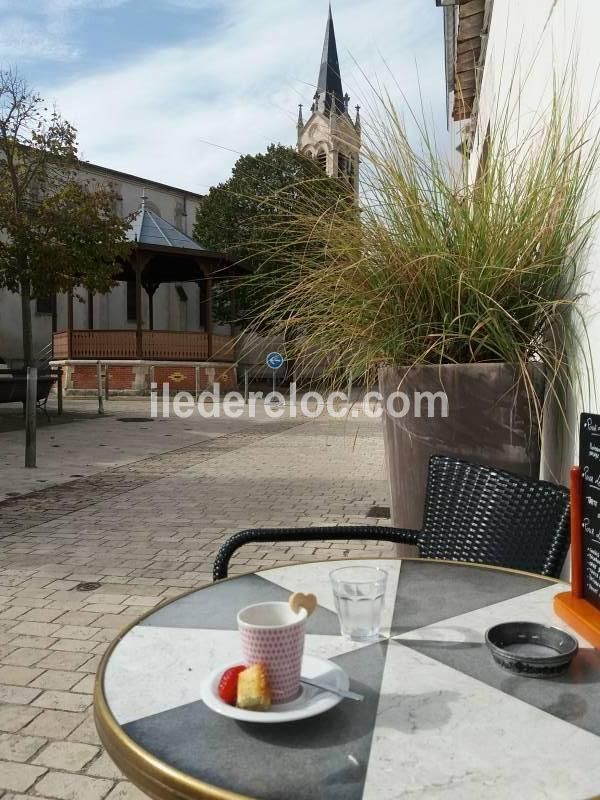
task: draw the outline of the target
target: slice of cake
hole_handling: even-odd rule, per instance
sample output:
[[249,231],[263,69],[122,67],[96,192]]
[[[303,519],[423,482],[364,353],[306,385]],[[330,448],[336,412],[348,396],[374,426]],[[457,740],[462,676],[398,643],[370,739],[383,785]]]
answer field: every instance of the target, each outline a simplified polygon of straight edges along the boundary
[[254,664],[238,674],[237,697],[236,707],[249,710],[262,711],[270,709],[271,705],[271,695],[265,666],[262,664]]

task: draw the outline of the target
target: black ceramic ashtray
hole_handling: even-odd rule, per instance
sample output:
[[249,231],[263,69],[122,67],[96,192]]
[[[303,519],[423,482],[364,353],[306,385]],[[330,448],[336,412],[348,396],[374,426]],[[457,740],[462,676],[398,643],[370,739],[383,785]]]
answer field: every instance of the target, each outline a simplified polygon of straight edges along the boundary
[[559,675],[568,668],[578,649],[578,643],[572,636],[556,628],[530,622],[509,622],[493,626],[485,633],[486,642],[497,664],[513,673],[528,677],[544,678]]

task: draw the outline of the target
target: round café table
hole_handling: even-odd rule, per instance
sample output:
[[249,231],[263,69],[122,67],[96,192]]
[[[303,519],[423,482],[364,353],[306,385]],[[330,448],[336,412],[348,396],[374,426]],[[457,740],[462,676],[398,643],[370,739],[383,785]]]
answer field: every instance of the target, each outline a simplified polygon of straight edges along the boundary
[[[385,800],[395,798],[561,798],[574,800],[592,797],[600,792],[600,655],[580,639],[581,648],[567,675],[548,680],[521,677],[505,672],[493,662],[484,642],[484,630],[500,621],[529,620],[566,627],[552,612],[552,598],[564,585],[530,574],[463,564],[405,559],[352,562],[323,562],[273,569],[212,584],[169,602],[137,621],[110,646],[98,672],[95,695],[96,725],[109,754],[135,785],[157,800],[258,798],[262,800]],[[316,593],[320,604],[307,625],[306,653],[334,660],[350,674],[351,688],[365,695],[364,702],[344,701],[320,717],[278,725],[240,723],[212,712],[200,699],[203,680],[212,670],[241,658],[235,613],[253,602],[286,599],[293,590]],[[375,563],[389,572],[381,641],[369,644],[352,643],[341,638],[328,573],[341,563]]]

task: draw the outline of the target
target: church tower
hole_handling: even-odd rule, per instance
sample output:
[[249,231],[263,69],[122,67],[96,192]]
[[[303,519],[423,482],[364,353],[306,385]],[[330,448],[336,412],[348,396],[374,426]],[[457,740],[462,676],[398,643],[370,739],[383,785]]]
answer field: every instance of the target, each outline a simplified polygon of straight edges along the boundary
[[332,11],[330,5],[318,82],[311,109],[311,116],[305,124],[303,116],[303,105],[299,106],[298,127],[298,151],[316,159],[329,176],[345,177],[352,185],[357,195],[359,190],[359,159],[361,144],[360,108],[356,105],[356,116],[354,121],[350,118],[349,110],[350,96],[343,92]]

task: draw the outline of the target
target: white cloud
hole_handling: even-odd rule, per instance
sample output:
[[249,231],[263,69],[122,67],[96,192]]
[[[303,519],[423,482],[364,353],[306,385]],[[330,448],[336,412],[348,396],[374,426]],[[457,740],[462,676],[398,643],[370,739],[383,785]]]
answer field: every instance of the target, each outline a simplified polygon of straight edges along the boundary
[[92,9],[95,10],[113,8],[130,2],[130,0],[40,0],[29,0],[28,4],[32,11],[37,11],[42,10],[49,14],[56,13],[63,13],[76,10]]
[[[200,191],[227,177],[236,155],[204,143],[208,141],[239,152],[258,152],[274,141],[294,144],[297,103],[310,104],[319,67],[327,4],[294,0],[260,0],[218,0],[228,16],[220,29],[213,31],[210,41],[189,41],[146,54],[143,59],[59,86],[41,87],[78,128],[83,157],[119,169]],[[442,18],[423,11],[423,0],[337,0],[334,10],[342,76],[354,102],[368,105],[368,81],[382,80],[397,94],[394,79],[414,104],[418,103],[416,59],[425,103],[431,102],[444,116]],[[168,0],[172,2],[205,4],[207,0]]]
[[67,61],[76,59],[79,54],[78,48],[64,39],[62,33],[23,17],[12,17],[3,20],[0,29],[0,62],[9,63],[17,60],[28,61],[38,59],[58,61]]
[[[36,60],[45,61],[69,61],[79,59],[82,50],[74,44],[74,14],[91,10],[110,9],[129,2],[132,0],[21,0],[18,7],[18,13],[10,17],[3,18],[0,29],[0,62],[9,63],[17,61],[28,62]],[[0,0],[0,11],[7,9],[15,10],[14,0]]]
[[170,5],[176,7],[201,10],[206,9],[219,8],[222,4],[221,0],[165,0]]

